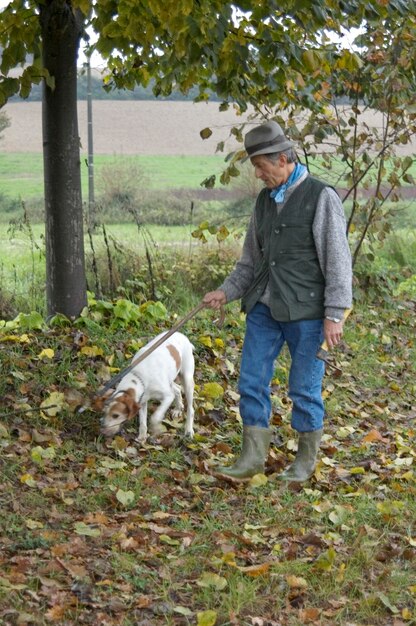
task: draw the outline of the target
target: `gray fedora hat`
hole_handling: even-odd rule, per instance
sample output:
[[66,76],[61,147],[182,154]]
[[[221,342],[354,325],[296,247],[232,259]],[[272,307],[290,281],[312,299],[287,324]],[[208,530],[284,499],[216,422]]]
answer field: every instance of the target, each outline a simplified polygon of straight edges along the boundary
[[247,158],[250,158],[259,155],[274,153],[286,150],[294,146],[294,143],[285,136],[281,127],[276,121],[269,121],[250,130],[245,136],[244,143],[247,154]]

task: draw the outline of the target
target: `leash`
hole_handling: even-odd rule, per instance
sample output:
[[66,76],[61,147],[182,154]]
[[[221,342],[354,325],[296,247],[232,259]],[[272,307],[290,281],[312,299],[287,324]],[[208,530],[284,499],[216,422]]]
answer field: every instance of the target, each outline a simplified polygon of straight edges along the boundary
[[[96,397],[100,397],[105,394],[105,392],[116,384],[137,365],[144,360],[155,350],[188,321],[207,306],[202,301],[184,317],[178,322],[157,341],[129,365],[106,383],[103,388],[96,393]],[[225,315],[224,307],[221,307],[220,318],[214,322],[218,327],[222,327]]]

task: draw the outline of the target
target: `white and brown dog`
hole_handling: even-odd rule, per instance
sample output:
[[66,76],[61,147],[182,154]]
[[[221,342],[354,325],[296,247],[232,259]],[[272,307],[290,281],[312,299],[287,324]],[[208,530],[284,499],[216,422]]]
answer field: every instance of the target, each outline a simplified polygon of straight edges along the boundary
[[[114,436],[120,429],[124,422],[135,417],[139,412],[139,433],[138,440],[145,443],[147,436],[147,408],[149,399],[161,402],[150,418],[150,431],[155,435],[160,429],[161,422],[173,401],[174,407],[173,416],[178,417],[183,411],[184,407],[182,399],[181,388],[174,380],[178,377],[183,386],[186,402],[186,410],[185,435],[190,437],[194,435],[193,425],[194,421],[193,396],[194,390],[194,365],[193,346],[186,336],[180,333],[176,332],[124,376],[114,391],[110,391],[95,404],[95,408],[103,409],[103,416],[101,420],[101,433],[108,437]],[[165,333],[161,333],[134,355],[133,361],[160,339]]]

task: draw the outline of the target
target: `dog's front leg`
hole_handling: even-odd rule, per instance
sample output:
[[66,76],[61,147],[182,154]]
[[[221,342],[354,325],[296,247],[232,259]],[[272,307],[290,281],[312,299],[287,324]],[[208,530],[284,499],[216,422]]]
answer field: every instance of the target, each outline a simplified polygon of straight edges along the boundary
[[144,443],[147,438],[147,402],[143,402],[140,407],[139,414],[139,430],[138,441]]

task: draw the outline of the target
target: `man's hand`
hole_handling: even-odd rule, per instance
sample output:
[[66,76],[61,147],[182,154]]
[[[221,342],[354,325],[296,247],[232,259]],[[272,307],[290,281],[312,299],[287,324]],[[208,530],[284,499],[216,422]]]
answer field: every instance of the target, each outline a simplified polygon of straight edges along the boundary
[[344,319],[339,322],[334,322],[325,318],[324,321],[324,337],[327,344],[329,350],[338,344],[341,339],[343,334]]
[[225,294],[222,290],[217,290],[206,293],[203,299],[203,303],[208,307],[214,309],[218,309],[227,302]]

